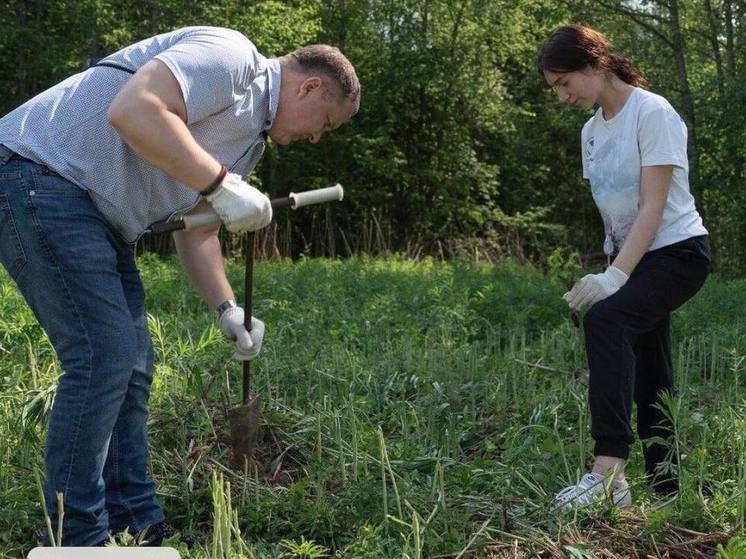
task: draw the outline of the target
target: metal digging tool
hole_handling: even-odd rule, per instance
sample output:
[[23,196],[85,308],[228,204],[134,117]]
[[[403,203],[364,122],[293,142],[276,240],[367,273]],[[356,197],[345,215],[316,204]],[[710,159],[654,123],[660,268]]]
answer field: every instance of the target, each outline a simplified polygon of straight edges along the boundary
[[[258,436],[261,415],[260,396],[250,396],[251,380],[251,361],[243,361],[242,396],[241,405],[228,409],[228,414],[234,463],[239,466],[250,463]],[[273,210],[288,207],[292,209],[325,202],[342,200],[344,193],[340,184],[330,187],[298,193],[291,193],[287,196],[270,200]],[[220,218],[211,211],[187,215],[178,220],[154,223],[149,230],[152,233],[160,233],[191,229],[218,223]],[[245,299],[244,309],[245,313],[244,325],[249,332],[251,329],[254,255],[255,247],[255,234],[251,232],[246,234],[245,279],[244,277]]]
[[[252,459],[259,429],[260,417],[260,396],[250,397],[251,377],[251,361],[243,360],[242,395],[241,405],[228,409],[228,417],[231,434],[231,440],[234,461],[237,466],[242,466]],[[246,235],[245,275],[244,282],[245,289],[244,324],[247,331],[251,332],[251,322],[253,302],[253,276],[255,241],[255,233],[249,231]]]

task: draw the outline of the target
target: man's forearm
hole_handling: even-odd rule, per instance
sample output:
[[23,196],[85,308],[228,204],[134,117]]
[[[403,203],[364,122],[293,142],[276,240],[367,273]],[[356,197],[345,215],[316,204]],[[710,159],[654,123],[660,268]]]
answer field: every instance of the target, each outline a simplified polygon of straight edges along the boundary
[[234,294],[226,276],[224,268],[224,263],[217,234],[218,228],[206,230],[181,231],[174,233],[175,245],[184,269],[189,277],[192,285],[199,293],[208,306],[213,310],[224,301],[228,299],[234,299]]

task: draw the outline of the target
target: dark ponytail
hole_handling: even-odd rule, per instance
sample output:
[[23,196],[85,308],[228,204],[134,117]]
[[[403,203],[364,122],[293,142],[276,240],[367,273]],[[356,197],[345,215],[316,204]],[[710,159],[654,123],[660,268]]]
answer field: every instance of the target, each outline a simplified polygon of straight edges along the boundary
[[596,69],[608,70],[630,85],[647,88],[648,84],[646,80],[634,66],[631,61],[623,56],[611,52],[612,45],[604,35],[594,29],[576,24],[560,27],[551,33],[540,50],[537,61],[538,72],[543,75],[544,71],[563,73],[581,70],[589,66]]
[[623,56],[616,54],[610,54],[608,69],[623,81],[634,86],[646,88],[648,87],[648,82],[637,69],[630,60]]

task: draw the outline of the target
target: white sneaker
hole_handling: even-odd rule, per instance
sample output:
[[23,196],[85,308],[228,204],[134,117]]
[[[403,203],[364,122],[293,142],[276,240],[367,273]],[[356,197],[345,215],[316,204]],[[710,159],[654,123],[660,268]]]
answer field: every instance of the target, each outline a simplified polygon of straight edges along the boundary
[[594,503],[604,499],[609,499],[612,504],[618,507],[623,508],[631,506],[631,496],[627,481],[623,479],[611,479],[597,473],[586,473],[577,485],[566,487],[555,496],[554,507],[568,510],[590,506]]

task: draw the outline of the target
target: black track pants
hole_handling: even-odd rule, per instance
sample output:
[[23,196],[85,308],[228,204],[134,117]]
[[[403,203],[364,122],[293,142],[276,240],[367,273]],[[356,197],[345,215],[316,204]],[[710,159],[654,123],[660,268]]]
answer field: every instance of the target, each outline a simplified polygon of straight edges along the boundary
[[[590,373],[589,400],[592,422],[592,435],[595,441],[594,454],[627,459],[634,437],[630,424],[633,400],[637,406],[637,432],[643,443],[647,474],[654,477],[657,464],[665,461],[667,450],[656,444],[645,444],[644,440],[654,436],[669,437],[670,427],[661,411],[655,407],[662,391],[673,391],[670,328],[670,313],[696,294],[703,284],[709,271],[709,244],[706,236],[689,239],[646,253],[632,273],[628,281],[618,292],[592,306],[586,314],[583,321]],[[658,489],[672,490],[670,483]]]

